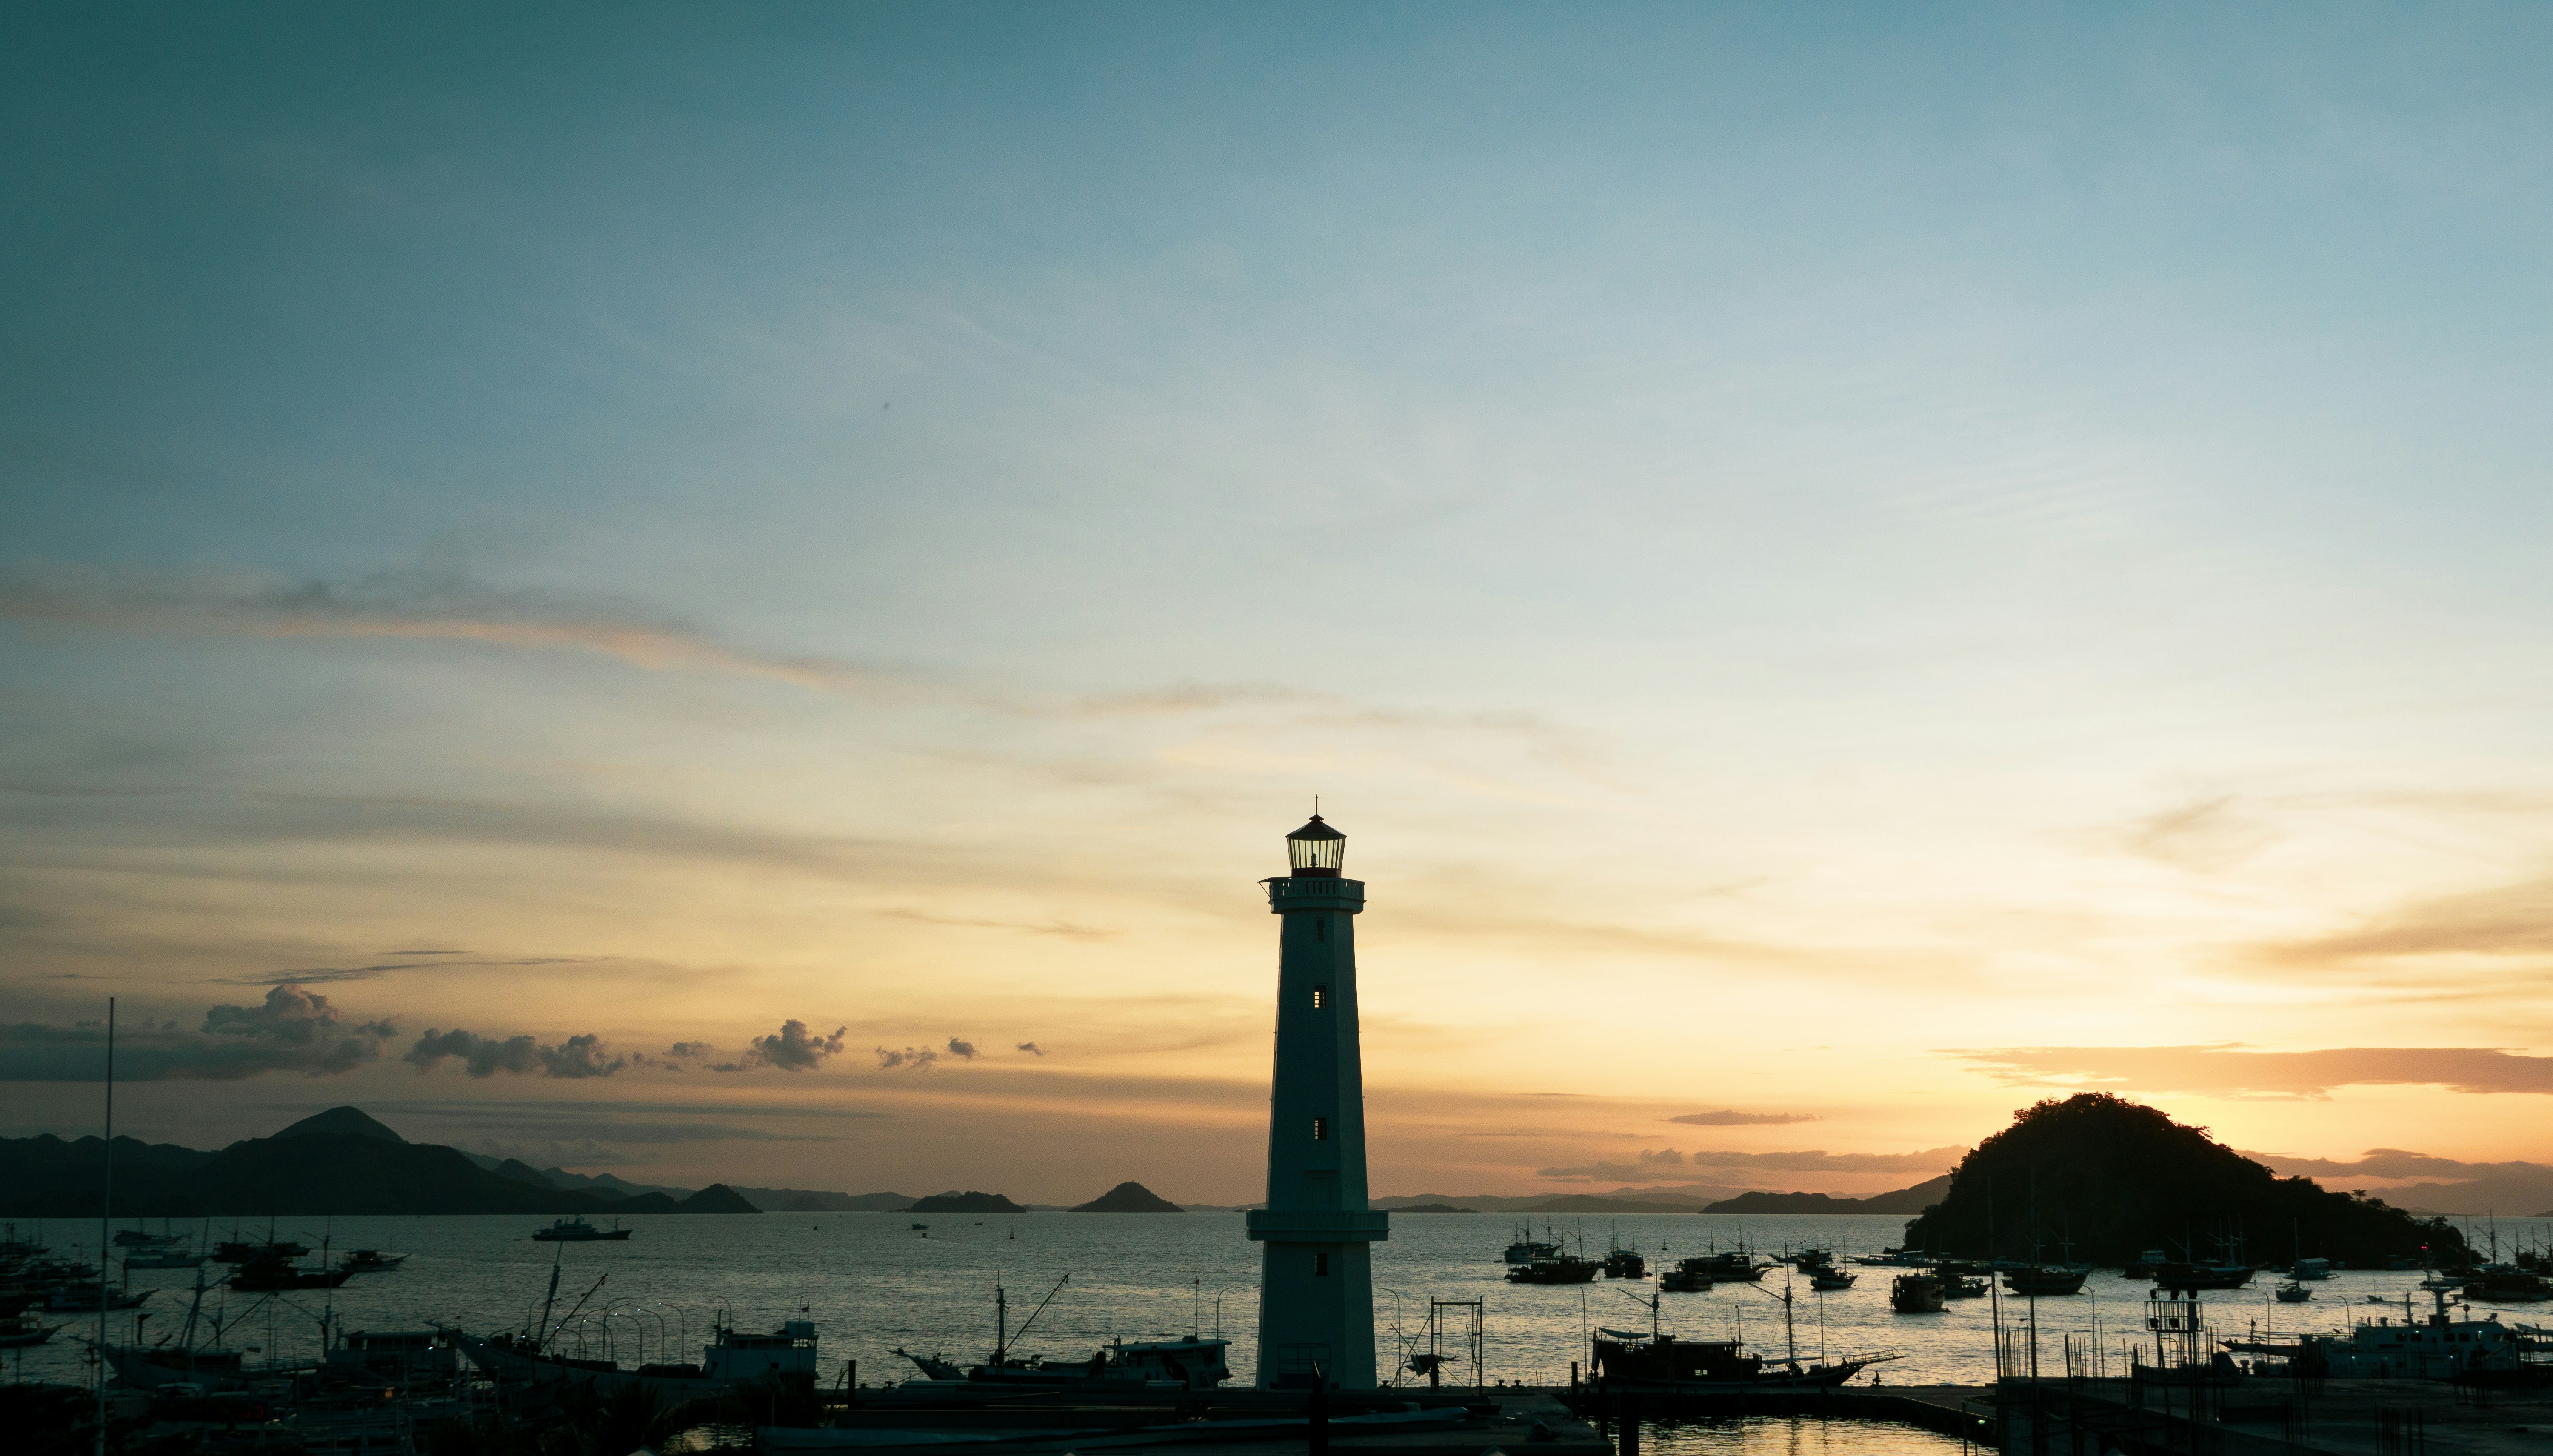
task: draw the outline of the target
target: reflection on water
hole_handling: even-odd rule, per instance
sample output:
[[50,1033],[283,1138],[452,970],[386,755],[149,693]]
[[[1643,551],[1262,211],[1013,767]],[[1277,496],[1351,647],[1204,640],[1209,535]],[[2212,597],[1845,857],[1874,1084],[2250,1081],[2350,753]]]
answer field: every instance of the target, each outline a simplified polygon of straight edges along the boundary
[[1641,1448],[1666,1456],[1945,1456],[1966,1449],[1960,1439],[1894,1422],[1788,1417],[1752,1416],[1725,1419],[1642,1422]]

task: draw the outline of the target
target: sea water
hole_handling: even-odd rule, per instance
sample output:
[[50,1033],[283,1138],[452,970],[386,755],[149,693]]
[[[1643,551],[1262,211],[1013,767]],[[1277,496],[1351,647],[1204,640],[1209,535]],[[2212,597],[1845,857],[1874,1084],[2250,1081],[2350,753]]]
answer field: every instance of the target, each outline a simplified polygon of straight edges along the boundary
[[[255,1296],[213,1286],[198,1320],[232,1320],[224,1344],[259,1349],[251,1361],[314,1359],[325,1320],[341,1331],[456,1327],[483,1334],[529,1328],[540,1316],[554,1267],[559,1288],[551,1316],[564,1352],[621,1361],[696,1360],[715,1320],[757,1332],[800,1317],[815,1322],[826,1383],[900,1381],[917,1373],[894,1349],[976,1361],[995,1338],[997,1287],[1006,1291],[1013,1346],[1020,1355],[1082,1360],[1108,1340],[1221,1335],[1239,1383],[1254,1371],[1259,1247],[1247,1241],[1240,1213],[990,1215],[793,1213],[633,1217],[631,1240],[556,1245],[529,1239],[548,1220],[516,1216],[279,1218],[274,1232],[342,1255],[363,1246],[409,1256],[395,1272],[359,1275],[337,1290]],[[1994,1379],[1993,1326],[1999,1316],[2028,1359],[2032,1300],[1954,1299],[1942,1314],[1897,1315],[1887,1301],[1894,1268],[1860,1268],[1854,1288],[1820,1294],[1778,1268],[1760,1284],[1658,1295],[1654,1280],[1552,1287],[1507,1285],[1501,1251],[1522,1230],[1515,1215],[1395,1214],[1388,1241],[1373,1246],[1378,1367],[1407,1384],[1406,1361],[1434,1343],[1452,1379],[1469,1384],[1469,1301],[1480,1301],[1482,1377],[1490,1383],[1563,1384],[1598,1328],[1644,1332],[1656,1326],[1689,1339],[1736,1338],[1778,1360],[1795,1350],[1802,1361],[1895,1351],[1860,1382],[1976,1384]],[[1799,1247],[1832,1248],[1839,1259],[1899,1241],[1906,1219],[1895,1216],[1591,1215],[1549,1221],[1573,1250],[1637,1249],[1654,1271],[1686,1255],[1743,1247],[1766,1257]],[[2209,1292],[2209,1325],[2218,1336],[2343,1330],[2358,1319],[2428,1311],[2418,1273],[2344,1272],[2314,1286],[2310,1303],[2276,1304],[2267,1273],[2247,1289]],[[2079,1295],[2035,1301],[2041,1369],[2061,1375],[2069,1339],[2080,1356],[2096,1340],[2112,1374],[2136,1347],[2154,1355],[2143,1321],[2150,1284],[2096,1273]],[[178,1332],[192,1300],[193,1271],[133,1271],[132,1288],[158,1291],[140,1309],[107,1315],[109,1339],[156,1343]],[[48,1316],[65,1327],[48,1345],[6,1354],[10,1377],[82,1382],[95,1314]],[[97,1225],[57,1220],[21,1228],[63,1256],[95,1260]],[[2553,1222],[2498,1220],[2502,1250],[2553,1243]],[[1715,1441],[1790,1439],[1706,1424],[1673,1436],[1699,1454]],[[238,1221],[237,1237],[265,1238],[266,1221]],[[2532,1322],[2544,1308],[2519,1305],[2500,1317]],[[212,1237],[234,1237],[234,1221],[218,1219]]]

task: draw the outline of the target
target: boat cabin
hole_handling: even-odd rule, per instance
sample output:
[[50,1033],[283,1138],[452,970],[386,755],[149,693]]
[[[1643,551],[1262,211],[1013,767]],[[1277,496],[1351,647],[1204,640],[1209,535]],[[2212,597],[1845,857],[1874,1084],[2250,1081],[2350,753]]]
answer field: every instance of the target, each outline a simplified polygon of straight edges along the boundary
[[704,1348],[702,1372],[705,1379],[745,1382],[777,1374],[815,1374],[818,1342],[814,1324],[806,1320],[788,1320],[775,1332],[764,1334],[740,1333],[725,1325],[717,1329],[714,1343]]
[[1686,1341],[1669,1334],[1643,1336],[1608,1329],[1599,1331],[1594,1343],[1595,1372],[1600,1379],[1615,1381],[1671,1382],[1744,1381],[1755,1378],[1765,1364],[1763,1357],[1745,1352],[1736,1341]]

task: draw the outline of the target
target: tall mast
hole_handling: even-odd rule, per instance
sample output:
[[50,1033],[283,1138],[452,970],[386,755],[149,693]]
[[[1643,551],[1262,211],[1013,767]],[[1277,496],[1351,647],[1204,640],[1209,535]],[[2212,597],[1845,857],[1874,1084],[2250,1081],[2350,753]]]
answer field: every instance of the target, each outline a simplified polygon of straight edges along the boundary
[[109,1294],[107,1266],[111,1258],[113,1101],[116,998],[110,995],[106,1038],[104,1170],[101,1214],[101,1259],[98,1276],[100,1288],[96,1350],[97,1370],[97,1456],[106,1456],[106,1347]]

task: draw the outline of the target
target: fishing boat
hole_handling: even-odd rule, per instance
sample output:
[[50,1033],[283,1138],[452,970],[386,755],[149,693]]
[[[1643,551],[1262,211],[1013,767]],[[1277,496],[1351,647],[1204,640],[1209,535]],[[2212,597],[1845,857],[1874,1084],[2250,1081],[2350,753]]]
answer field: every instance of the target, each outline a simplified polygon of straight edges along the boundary
[[1899,1358],[1894,1352],[1878,1352],[1828,1363],[1801,1364],[1796,1358],[1777,1363],[1730,1340],[1687,1341],[1667,1333],[1640,1334],[1600,1327],[1594,1341],[1595,1380],[1600,1392],[1671,1396],[1764,1393],[1826,1389],[1842,1386],[1873,1363]]
[[581,1215],[572,1219],[557,1219],[549,1229],[537,1231],[530,1236],[533,1241],[550,1242],[575,1242],[628,1240],[634,1231],[616,1226],[610,1230],[599,1229]]
[[1791,1264],[1803,1275],[1833,1266],[1833,1255],[1831,1250],[1816,1248],[1807,1248],[1787,1254],[1781,1262]]
[[1527,1265],[1539,1260],[1557,1258],[1563,1250],[1558,1242],[1534,1241],[1528,1235],[1511,1242],[1502,1253],[1502,1261],[1509,1265]]
[[0,1349],[24,1348],[42,1344],[63,1325],[47,1325],[33,1315],[21,1315],[0,1321]]
[[1810,1273],[1811,1288],[1820,1291],[1831,1291],[1850,1288],[1858,1278],[1856,1274],[1822,1267]]
[[127,1270],[150,1270],[197,1268],[209,1257],[202,1253],[189,1253],[174,1249],[157,1249],[129,1255],[123,1263]]
[[344,1269],[305,1269],[280,1258],[256,1261],[242,1266],[228,1281],[231,1288],[249,1292],[269,1292],[337,1288],[350,1279],[355,1271]]
[[584,1388],[600,1398],[640,1387],[667,1400],[719,1394],[732,1385],[780,1376],[816,1374],[818,1338],[812,1321],[792,1319],[768,1334],[743,1332],[725,1324],[716,1325],[698,1363],[645,1364],[626,1370],[613,1361],[568,1357],[547,1349],[542,1341],[528,1335],[502,1334],[487,1339],[458,1330],[445,1330],[446,1337],[484,1373],[502,1382],[521,1382],[537,1388]]
[[2346,1338],[2302,1336],[2298,1358],[2301,1371],[2345,1378],[2400,1378],[2452,1380],[2475,1383],[2522,1379],[2530,1372],[2524,1355],[2528,1339],[2493,1316],[2482,1319],[2451,1318],[2446,1290],[2432,1290],[2433,1312],[2415,1320],[2406,1295],[2403,1318],[2360,1322]]
[[392,1255],[370,1249],[359,1249],[349,1252],[343,1267],[348,1273],[375,1273],[394,1270],[406,1261],[407,1255]]
[[2539,1302],[2553,1296],[2553,1288],[2543,1277],[2505,1264],[2488,1265],[2464,1283],[2464,1293],[2468,1299],[2497,1303]]
[[1558,1255],[1507,1269],[1504,1277],[1507,1283],[1531,1285],[1561,1285],[1591,1283],[1603,1268],[1598,1262],[1566,1255]]
[[1942,1294],[1946,1299],[1986,1297],[1991,1291],[1992,1282],[1989,1278],[1943,1274],[1939,1276],[1942,1285]]
[[1868,1267],[1926,1268],[1939,1261],[1922,1251],[1891,1247],[1883,1249],[1880,1254],[1855,1256],[1847,1262]]
[[1680,1260],[1674,1268],[1661,1272],[1660,1287],[1662,1290],[1685,1292],[1710,1290],[1716,1283],[1709,1268],[1709,1258],[1696,1257]]
[[1703,1256],[1700,1267],[1707,1271],[1716,1283],[1760,1283],[1768,1270],[1776,1266],[1768,1261],[1759,1263],[1742,1248],[1738,1250],[1718,1252]]
[[89,1313],[103,1309],[111,1311],[135,1308],[150,1298],[154,1291],[127,1292],[105,1289],[95,1284],[63,1286],[53,1289],[43,1300],[42,1307],[55,1313]]
[[2015,1294],[2037,1296],[2058,1296],[2078,1293],[2091,1269],[2084,1266],[2058,1265],[2029,1265],[2006,1271],[2004,1275],[2005,1289]]
[[171,1233],[155,1235],[139,1229],[119,1230],[114,1236],[113,1243],[120,1247],[161,1248],[184,1242],[184,1235]]
[[2312,1297],[2312,1291],[2301,1283],[2290,1279],[2278,1285],[2274,1291],[2275,1297],[2278,1302],[2292,1303],[2309,1301]]
[[1944,1283],[1941,1278],[1926,1274],[1912,1274],[1895,1277],[1891,1286],[1891,1306],[1898,1313],[1918,1313],[1942,1312],[1944,1305]]
[[296,1241],[277,1241],[271,1239],[263,1242],[223,1241],[215,1247],[213,1257],[216,1262],[234,1265],[242,1265],[265,1259],[292,1259],[311,1253],[309,1247]]
[[1643,1279],[1646,1275],[1645,1260],[1638,1252],[1617,1248],[1609,1251],[1600,1264],[1605,1278],[1635,1280]]
[[2330,1278],[2333,1268],[2332,1261],[2324,1258],[2299,1258],[2293,1264],[2290,1272],[2291,1278],[2297,1281],[2324,1281]]
[[429,1329],[400,1331],[344,1331],[325,1357],[327,1366],[409,1383],[422,1379],[446,1378],[458,1372],[458,1351],[442,1331]]

